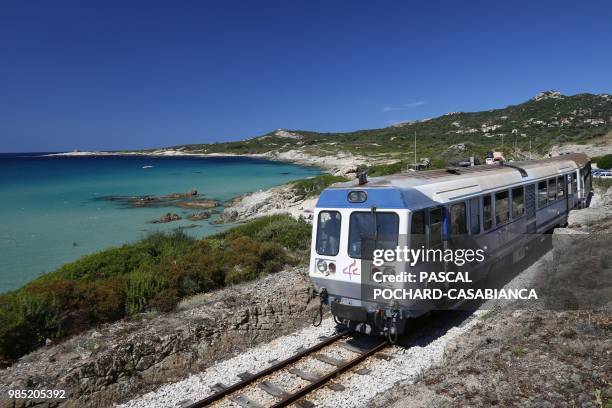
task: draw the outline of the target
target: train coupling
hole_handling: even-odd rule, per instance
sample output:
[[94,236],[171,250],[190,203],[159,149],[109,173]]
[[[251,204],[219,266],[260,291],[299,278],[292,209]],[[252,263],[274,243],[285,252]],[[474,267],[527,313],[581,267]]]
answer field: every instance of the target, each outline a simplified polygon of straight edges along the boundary
[[393,344],[397,343],[398,338],[400,333],[400,328],[398,327],[400,322],[400,314],[399,310],[393,311],[390,323],[388,327],[388,331],[387,335],[390,343]]

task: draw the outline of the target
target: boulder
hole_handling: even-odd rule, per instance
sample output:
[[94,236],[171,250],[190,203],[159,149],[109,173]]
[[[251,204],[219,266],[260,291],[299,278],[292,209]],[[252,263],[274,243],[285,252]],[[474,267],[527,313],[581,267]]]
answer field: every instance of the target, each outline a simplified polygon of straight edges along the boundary
[[166,223],[174,221],[181,220],[181,218],[178,214],[170,213],[166,213],[166,214],[161,216],[159,219],[159,223]]

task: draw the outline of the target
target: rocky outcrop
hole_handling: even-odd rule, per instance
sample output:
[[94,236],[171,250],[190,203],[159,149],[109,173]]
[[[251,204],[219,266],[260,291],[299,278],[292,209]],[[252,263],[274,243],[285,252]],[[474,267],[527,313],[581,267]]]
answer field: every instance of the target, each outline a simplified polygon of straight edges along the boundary
[[242,221],[262,216],[285,213],[289,214],[296,218],[302,217],[308,220],[312,217],[312,212],[316,203],[317,198],[305,198],[300,196],[295,193],[291,184],[260,191],[235,198],[228,203],[221,214],[221,220],[225,222],[231,222]]
[[216,207],[220,204],[217,201],[209,199],[193,199],[195,200],[183,201],[177,202],[175,205],[179,207],[186,208],[200,208],[207,209]]
[[[568,153],[584,153],[591,157],[607,155],[608,154],[612,154],[612,143],[589,143],[581,144],[569,143],[558,146],[553,146],[551,149],[551,155],[556,156]],[[612,140],[612,131],[608,135]]]
[[196,212],[191,214],[186,218],[190,220],[191,221],[197,221],[206,220],[210,218],[212,214],[211,211],[199,211],[201,212]]
[[565,97],[561,92],[553,90],[548,90],[550,91],[545,91],[538,93],[535,97],[531,98],[535,101],[537,101],[549,99],[561,99]]
[[164,383],[178,380],[193,372],[200,371],[214,361],[309,324],[307,306],[314,296],[304,269],[293,269],[274,274],[257,281],[194,297],[181,303],[177,312],[162,315],[142,314],[133,319],[105,325],[57,344],[44,347],[22,358],[11,367],[0,371],[0,407],[21,407],[38,405],[33,401],[7,399],[7,389],[65,389],[67,399],[42,402],[40,406],[83,407],[103,407],[131,398]]
[[186,198],[190,198],[198,196],[199,192],[195,189],[192,189],[191,191],[184,193],[172,193],[167,195],[163,195],[159,198],[166,199],[175,199]]
[[167,223],[169,222],[181,220],[181,218],[178,214],[170,213],[166,213],[166,214],[161,216],[157,222],[160,223]]
[[319,167],[327,170],[327,172],[333,175],[354,177],[358,166],[371,164],[375,161],[361,156],[356,156],[350,153],[340,151],[332,155],[322,156],[317,156],[306,153],[304,151],[295,149],[281,152],[275,151],[265,153],[259,156],[267,159],[293,163],[302,165]]

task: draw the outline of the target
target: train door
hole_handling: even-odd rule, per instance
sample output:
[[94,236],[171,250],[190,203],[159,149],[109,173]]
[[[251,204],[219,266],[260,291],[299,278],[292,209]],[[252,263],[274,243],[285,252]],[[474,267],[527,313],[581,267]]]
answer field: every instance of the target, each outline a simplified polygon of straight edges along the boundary
[[536,232],[536,205],[535,184],[530,184],[525,186],[525,202],[526,224],[526,231],[529,235]]

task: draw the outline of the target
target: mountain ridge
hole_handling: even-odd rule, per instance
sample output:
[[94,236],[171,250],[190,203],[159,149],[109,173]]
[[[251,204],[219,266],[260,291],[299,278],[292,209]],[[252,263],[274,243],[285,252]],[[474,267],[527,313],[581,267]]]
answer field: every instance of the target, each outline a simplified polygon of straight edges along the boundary
[[392,125],[388,127],[342,132],[323,132],[289,129],[278,129],[262,135],[238,141],[203,144],[180,145],[169,148],[184,153],[215,154],[277,154],[295,150],[314,156],[331,156],[342,153],[382,160],[414,160],[414,139],[417,134],[417,157],[432,157],[440,162],[470,155],[481,157],[489,150],[504,150],[508,156],[519,159],[526,157],[531,141],[531,152],[536,155],[548,154],[553,146],[565,143],[583,143],[607,136],[612,132],[612,96],[606,93],[600,94],[583,93],[567,96],[552,90],[542,92],[522,103],[505,107],[475,112],[451,112],[434,118]]

